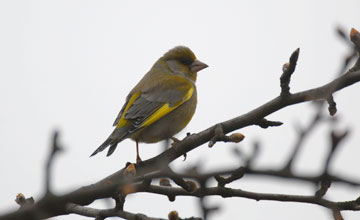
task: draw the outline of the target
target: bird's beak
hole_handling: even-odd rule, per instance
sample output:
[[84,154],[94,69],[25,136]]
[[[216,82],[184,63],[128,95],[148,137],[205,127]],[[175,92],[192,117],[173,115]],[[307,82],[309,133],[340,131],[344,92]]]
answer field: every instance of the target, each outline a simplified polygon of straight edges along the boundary
[[197,72],[208,67],[208,65],[196,59],[195,60],[190,66],[190,70],[193,72]]

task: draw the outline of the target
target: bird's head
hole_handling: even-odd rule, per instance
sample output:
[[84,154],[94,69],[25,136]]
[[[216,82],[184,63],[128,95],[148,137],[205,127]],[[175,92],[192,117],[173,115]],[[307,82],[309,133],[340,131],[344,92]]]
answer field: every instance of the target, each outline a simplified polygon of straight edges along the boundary
[[165,61],[169,68],[171,72],[175,74],[182,75],[193,80],[194,81],[196,81],[197,72],[207,67],[208,67],[208,65],[198,60],[194,54],[188,47],[182,46],[178,46],[174,48],[173,48],[163,55],[162,59]]

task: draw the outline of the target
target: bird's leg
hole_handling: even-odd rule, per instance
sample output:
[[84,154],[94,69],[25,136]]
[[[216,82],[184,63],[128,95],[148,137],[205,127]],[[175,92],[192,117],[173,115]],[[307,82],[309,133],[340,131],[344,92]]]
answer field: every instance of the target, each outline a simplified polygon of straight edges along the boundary
[[181,141],[180,140],[174,137],[170,137],[170,139],[174,142],[170,145],[173,146],[177,143]]
[[136,159],[136,163],[140,163],[142,161],[139,155],[139,145],[137,140],[136,142],[136,155],[137,153]]

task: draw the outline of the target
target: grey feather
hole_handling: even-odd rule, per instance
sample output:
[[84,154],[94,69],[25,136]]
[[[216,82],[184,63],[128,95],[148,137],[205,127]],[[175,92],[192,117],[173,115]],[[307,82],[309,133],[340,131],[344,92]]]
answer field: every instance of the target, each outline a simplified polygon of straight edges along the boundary
[[107,146],[111,143],[112,139],[110,137],[106,139],[103,143],[104,144],[102,144],[89,156],[91,157],[102,151],[107,148]]
[[182,99],[183,97],[183,93],[184,92],[173,89],[172,90],[160,91],[156,91],[145,93],[141,96],[143,97],[147,100],[151,102],[156,102],[169,103],[170,105],[171,106]]
[[115,149],[117,144],[126,138],[130,134],[128,130],[129,129],[124,127],[122,128],[116,128],[111,134],[104,142],[104,143],[99,146],[90,156],[90,157],[95,155],[100,152],[104,150],[109,146],[110,146],[110,148],[107,154],[107,156],[111,155]]
[[109,156],[114,152],[116,148],[118,143],[114,143],[116,144],[112,144],[109,149],[106,156],[108,157]]
[[164,103],[161,102],[149,101],[142,96],[138,98],[128,110],[125,115],[124,118],[134,120],[138,118],[146,118],[163,105]]

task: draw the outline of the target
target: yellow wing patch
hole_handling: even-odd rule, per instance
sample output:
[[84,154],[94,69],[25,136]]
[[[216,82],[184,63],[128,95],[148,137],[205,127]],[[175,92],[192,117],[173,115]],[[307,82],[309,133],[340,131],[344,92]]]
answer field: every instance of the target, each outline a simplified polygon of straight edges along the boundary
[[117,125],[116,128],[120,128],[127,124],[128,120],[124,119],[124,116],[127,111],[137,98],[140,96],[141,92],[137,92],[133,94],[127,104],[125,108]]
[[146,120],[144,122],[141,126],[140,128],[149,126],[150,125],[166,115],[171,112],[179,106],[190,99],[192,97],[194,90],[195,89],[191,87],[187,93],[186,94],[183,100],[180,101],[171,107],[170,107],[169,103],[167,103],[162,106],[156,111]]

